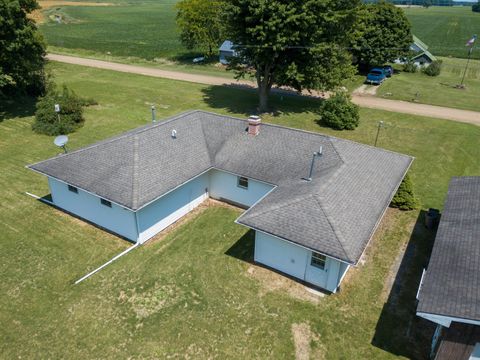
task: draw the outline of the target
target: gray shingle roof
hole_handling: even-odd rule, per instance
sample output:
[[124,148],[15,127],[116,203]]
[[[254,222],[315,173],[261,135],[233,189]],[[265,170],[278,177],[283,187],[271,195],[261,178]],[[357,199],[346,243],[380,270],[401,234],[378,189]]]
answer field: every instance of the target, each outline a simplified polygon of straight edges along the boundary
[[445,316],[455,317],[480,321],[480,177],[453,177],[450,183],[447,198],[430,259],[428,267],[419,295],[419,303],[416,311]]
[[[333,137],[269,124],[262,124],[259,136],[246,135],[247,121],[202,111],[194,111],[179,115],[161,123],[146,126],[82,149],[28,166],[32,169],[83,189],[133,210],[137,210],[169,191],[210,168],[215,168],[277,185],[273,191],[239,218],[238,222],[353,264],[358,261],[373,232],[412,161],[411,157]],[[323,156],[316,161],[313,179],[310,183],[301,178],[307,177],[313,153],[323,146]],[[170,134],[174,128],[177,132],[177,138],[173,139]]]

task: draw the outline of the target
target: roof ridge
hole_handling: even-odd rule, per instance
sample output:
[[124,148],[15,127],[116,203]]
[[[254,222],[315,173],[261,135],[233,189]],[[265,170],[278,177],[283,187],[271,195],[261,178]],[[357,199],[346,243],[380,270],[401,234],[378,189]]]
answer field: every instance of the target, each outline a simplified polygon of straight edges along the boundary
[[138,206],[138,179],[139,157],[139,153],[138,151],[139,147],[139,143],[138,134],[134,135],[133,151],[133,155],[132,178],[132,208],[136,209]]
[[320,201],[321,200],[317,198],[317,194],[312,194],[312,195],[323,213],[324,213],[325,217],[333,232],[344,253],[345,257],[352,261],[348,253],[345,248],[343,241],[342,242],[343,237],[337,230],[334,226],[330,218],[325,210],[325,209]]
[[[201,110],[191,110],[179,114],[175,116],[168,118],[164,121],[159,122],[154,124],[147,124],[137,128],[132,129],[118,135],[112,137],[105,140],[102,140],[70,152],[61,154],[54,158],[68,157],[73,154],[76,154],[97,147],[101,145],[109,144],[122,139],[135,135],[142,133],[149,130],[166,124],[197,112],[201,112]],[[52,158],[44,160],[29,165],[26,167],[31,167],[46,161],[52,160]]]
[[[333,145],[332,139],[345,142],[352,143],[356,145],[364,146],[368,148],[374,149],[388,153],[409,157],[414,159],[414,156],[408,155],[394,151],[379,147],[355,141],[348,139],[325,134],[313,131],[306,130],[265,122],[262,121],[261,126],[267,126],[298,132],[304,133],[317,136],[326,138],[331,141],[332,145]],[[244,119],[228,115],[224,115],[204,110],[195,110],[194,112],[201,112],[206,114],[215,115],[218,119],[218,117],[227,118],[234,120],[247,122],[247,119]],[[336,151],[338,155],[337,149],[335,148]]]

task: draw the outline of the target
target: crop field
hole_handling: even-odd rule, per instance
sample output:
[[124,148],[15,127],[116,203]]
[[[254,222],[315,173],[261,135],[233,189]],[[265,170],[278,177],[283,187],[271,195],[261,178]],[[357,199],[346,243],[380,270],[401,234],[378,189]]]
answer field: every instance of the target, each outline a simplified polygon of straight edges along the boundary
[[[35,134],[31,129],[34,102],[26,98],[0,105],[0,195],[4,202],[0,210],[0,244],[2,280],[0,284],[0,358],[122,359],[126,358],[263,359],[291,359],[297,356],[310,356],[315,359],[425,359],[433,328],[415,316],[415,296],[422,269],[425,265],[434,234],[422,225],[423,217],[421,211],[405,212],[389,210],[369,248],[364,263],[349,273],[340,292],[332,296],[315,296],[298,284],[252,263],[253,240],[251,232],[232,221],[240,214],[238,210],[217,205],[203,208],[167,234],[135,250],[78,286],[72,282],[126,248],[128,244],[112,235],[26,196],[25,190],[42,196],[48,194],[47,179],[26,169],[25,165],[58,154],[51,137]],[[386,125],[379,137],[378,146],[416,156],[411,173],[422,207],[442,207],[450,176],[478,175],[480,171],[478,139],[480,128],[472,125],[381,111],[361,109],[361,126],[353,131],[338,132],[320,126],[317,122],[318,99],[272,96],[275,113],[264,117],[265,121],[338,136],[369,144],[374,141],[378,120],[384,120]],[[49,64],[59,84],[65,83],[80,95],[94,98],[99,104],[85,109],[86,125],[71,135],[69,145],[72,150],[145,124],[149,121],[149,106],[155,103],[159,119],[190,109],[203,109],[245,118],[256,106],[257,97],[252,91],[188,83],[62,64]],[[408,247],[409,255],[402,260],[402,249]],[[397,278],[397,264],[406,270]]]
[[[427,9],[420,7],[414,7],[410,8],[403,8],[412,25],[412,32],[430,47],[429,49],[434,55],[445,56],[449,56],[463,58],[467,57],[467,49],[465,46],[466,42],[471,38],[473,34],[480,34],[480,13],[475,13],[471,11],[471,7],[431,7]],[[472,54],[474,58],[480,59],[480,47],[477,43],[477,51]]]
[[120,56],[133,56],[150,60],[156,58],[168,58],[172,59],[184,56],[189,52],[180,44],[175,21],[175,0],[160,0],[149,2],[109,2],[114,6],[87,6],[81,2],[79,6],[63,5],[51,6],[43,11],[44,22],[40,27],[49,45],[62,48],[91,50],[100,54],[110,54]]

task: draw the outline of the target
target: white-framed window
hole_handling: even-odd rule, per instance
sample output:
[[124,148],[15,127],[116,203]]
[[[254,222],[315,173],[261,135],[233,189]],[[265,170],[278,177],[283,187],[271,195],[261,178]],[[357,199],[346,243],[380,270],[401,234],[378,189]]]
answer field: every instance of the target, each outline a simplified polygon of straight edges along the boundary
[[112,206],[111,202],[102,198],[101,199],[101,204],[103,205],[111,208]]
[[238,178],[237,176],[237,186],[244,189],[248,189],[248,178],[239,176]]
[[75,187],[71,185],[68,185],[68,190],[71,192],[78,194],[78,189]]
[[312,252],[311,262],[311,266],[313,266],[322,270],[326,269],[325,268],[326,262],[326,256],[323,255],[315,252]]

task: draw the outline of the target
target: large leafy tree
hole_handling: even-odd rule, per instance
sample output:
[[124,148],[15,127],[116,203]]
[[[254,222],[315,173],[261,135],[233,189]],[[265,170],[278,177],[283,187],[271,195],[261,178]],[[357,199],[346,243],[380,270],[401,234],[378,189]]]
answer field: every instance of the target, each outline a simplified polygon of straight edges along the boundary
[[380,65],[408,55],[410,46],[413,40],[411,32],[411,25],[402,9],[397,7],[392,4],[382,0],[375,4],[369,4],[363,5],[356,26],[356,35],[352,40],[351,46],[354,57],[357,62],[364,65]]
[[345,50],[348,35],[354,23],[358,4],[356,0],[229,0],[226,7],[225,18],[227,37],[235,44],[238,56],[229,66],[236,71],[237,77],[242,77],[248,74],[254,75],[257,81],[259,96],[259,111],[268,110],[268,97],[273,84],[290,87],[300,91],[304,89],[331,90],[339,86],[342,80],[350,77],[353,73],[350,54]]
[[45,80],[44,68],[45,60],[45,45],[41,36],[36,27],[34,21],[28,18],[28,14],[39,7],[36,0],[0,0],[0,93],[7,94],[15,92],[26,92],[35,95],[40,93],[44,90]]
[[176,20],[181,32],[180,37],[183,44],[189,49],[195,49],[203,51],[204,54],[210,56],[216,51],[219,45],[224,39],[222,39],[222,27],[221,13],[224,6],[224,2],[220,0],[181,0],[177,5],[177,16]]

